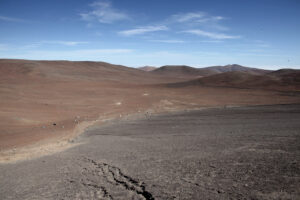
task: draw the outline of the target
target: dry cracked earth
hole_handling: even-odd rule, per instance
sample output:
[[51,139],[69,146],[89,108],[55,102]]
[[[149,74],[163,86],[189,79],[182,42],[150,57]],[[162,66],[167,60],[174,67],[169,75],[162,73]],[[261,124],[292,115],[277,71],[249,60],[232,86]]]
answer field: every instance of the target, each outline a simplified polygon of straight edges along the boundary
[[72,148],[55,154],[13,164],[0,164],[0,199],[144,199],[148,200],[155,199],[300,199],[300,105],[294,105],[256,106],[228,108],[216,108],[194,111],[186,111],[169,114],[147,115],[138,119],[129,119],[115,120],[105,125],[90,127],[87,131],[72,142],[78,144]]

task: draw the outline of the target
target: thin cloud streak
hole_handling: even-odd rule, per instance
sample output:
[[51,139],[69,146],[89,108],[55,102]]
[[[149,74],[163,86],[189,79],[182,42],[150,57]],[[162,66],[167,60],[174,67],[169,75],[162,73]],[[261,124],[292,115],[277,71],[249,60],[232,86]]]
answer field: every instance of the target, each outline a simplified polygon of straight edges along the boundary
[[203,30],[203,28],[211,30],[227,31],[229,28],[223,25],[221,25],[221,22],[227,19],[226,17],[218,15],[211,15],[206,12],[203,12],[199,11],[197,12],[193,12],[181,13],[173,15],[171,15],[167,21],[168,23],[175,24],[178,26],[187,26],[197,28],[201,27]]
[[207,15],[203,12],[198,12],[196,13],[189,13],[181,14],[173,15],[172,17],[178,22],[187,22],[189,21],[202,19]]
[[190,13],[176,14],[171,16],[171,19],[174,21],[181,23],[208,23],[217,22],[225,19],[225,17],[219,16],[211,16],[204,12],[188,12]]
[[198,29],[193,29],[195,30],[187,30],[182,32],[186,33],[193,34],[195,35],[207,37],[209,38],[222,40],[223,39],[237,39],[241,37],[239,36],[237,36],[229,35],[221,33],[209,32]]
[[59,41],[43,41],[39,43],[44,44],[57,44],[69,46],[74,46],[82,44],[87,44],[90,42],[82,41],[61,41],[57,40]]
[[127,14],[112,7],[112,5],[110,1],[106,0],[102,0],[94,2],[90,5],[92,9],[92,10],[86,13],[80,13],[79,16],[80,14],[82,20],[90,22],[97,21],[101,23],[111,24],[117,21],[127,20],[131,18],[127,15]]
[[224,41],[218,40],[203,40],[198,42],[205,43],[221,43]]
[[0,16],[0,21],[13,22],[17,22],[21,23],[28,22],[28,21],[22,19],[9,17],[4,16]]
[[168,27],[164,26],[144,26],[146,27],[141,27],[133,29],[121,31],[118,33],[121,35],[126,36],[139,35],[151,32],[161,31],[165,31],[168,30]]
[[166,43],[171,43],[172,45],[172,43],[176,44],[177,42],[177,44],[182,43],[187,43],[185,41],[181,40],[148,40],[151,42]]
[[69,41],[55,40],[51,41],[53,40],[44,40],[46,41],[41,41],[26,45],[21,47],[21,49],[32,49],[37,48],[41,46],[46,44],[55,45],[73,46],[75,46],[83,44],[87,44],[90,42],[84,41]]
[[82,49],[80,50],[63,50],[59,51],[39,50],[32,50],[17,54],[18,53],[9,53],[2,55],[2,57],[9,58],[15,58],[36,59],[57,60],[103,60],[108,57],[117,56],[123,56],[129,54],[135,50],[131,49]]

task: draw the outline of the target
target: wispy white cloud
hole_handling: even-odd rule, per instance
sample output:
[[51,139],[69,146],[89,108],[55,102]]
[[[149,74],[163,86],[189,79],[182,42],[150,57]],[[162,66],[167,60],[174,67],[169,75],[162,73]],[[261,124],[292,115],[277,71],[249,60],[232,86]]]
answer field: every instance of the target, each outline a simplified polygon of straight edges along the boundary
[[236,39],[241,37],[239,36],[230,35],[226,34],[213,32],[209,32],[198,29],[193,29],[195,30],[189,30],[183,31],[183,32],[192,34],[200,36],[202,36],[214,39]]
[[148,40],[152,42],[165,43],[187,43],[185,41],[181,40]]
[[127,15],[127,14],[112,7],[112,5],[110,1],[108,0],[100,0],[95,2],[90,5],[92,9],[91,11],[84,13],[80,13],[81,19],[90,22],[97,21],[101,23],[108,23],[108,24],[112,23],[116,21],[127,20],[131,18]]
[[42,60],[40,59],[53,60],[100,60],[104,61],[109,57],[114,58],[116,58],[112,56],[122,57],[134,51],[131,49],[81,49],[79,50],[62,50],[58,51],[42,50],[31,50],[20,53],[11,53],[3,54],[0,56],[7,58],[37,59]]
[[152,32],[160,31],[164,31],[168,30],[168,27],[163,25],[159,25],[161,26],[149,26],[141,27],[133,29],[121,31],[119,33],[120,35],[127,36],[138,35],[147,33]]
[[203,28],[211,30],[226,31],[230,29],[223,24],[222,24],[224,20],[228,19],[229,18],[223,16],[217,15],[211,15],[206,12],[203,12],[199,11],[197,12],[190,12],[171,15],[167,21],[168,23],[175,24],[178,26],[187,26],[197,28],[201,27],[203,30]]
[[220,40],[203,40],[198,42],[205,43],[221,43],[224,41]]
[[75,46],[83,44],[87,44],[90,42],[84,41],[71,41],[55,40],[45,40],[43,41],[35,42],[31,44],[29,44],[25,45],[19,48],[24,49],[33,49],[41,46],[46,44],[55,45],[73,46]]
[[56,44],[70,46],[74,46],[82,44],[86,44],[90,42],[82,41],[65,41],[55,40],[53,41],[42,41],[39,43],[44,44]]
[[203,12],[193,12],[195,13],[190,12],[192,13],[179,14],[173,15],[172,18],[178,22],[186,22],[194,20],[205,19],[203,18],[207,15]]
[[188,23],[186,22],[192,23],[190,22],[197,23],[208,23],[217,22],[225,19],[225,17],[219,16],[213,16],[206,14],[208,13],[202,12],[188,12],[190,13],[176,14],[171,16],[171,19],[174,21],[182,23]]
[[33,43],[24,45],[22,45],[14,48],[22,49],[26,49],[24,50],[29,49],[33,49],[37,48],[42,45],[42,43],[36,42]]
[[13,22],[19,22],[24,23],[22,22],[27,22],[29,21],[17,18],[10,17],[4,16],[0,16],[0,21]]

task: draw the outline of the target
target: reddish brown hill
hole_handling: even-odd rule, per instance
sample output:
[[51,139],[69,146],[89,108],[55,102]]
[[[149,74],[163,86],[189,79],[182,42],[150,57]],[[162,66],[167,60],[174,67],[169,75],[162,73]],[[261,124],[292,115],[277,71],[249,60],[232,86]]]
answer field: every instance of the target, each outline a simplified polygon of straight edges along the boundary
[[[62,133],[73,131],[77,124],[73,120],[78,116],[84,116],[88,119],[91,120],[103,115],[112,115],[112,113],[129,111],[136,109],[142,109],[145,105],[149,105],[150,101],[138,103],[145,92],[146,85],[167,82],[179,81],[179,79],[158,76],[133,68],[101,62],[42,61],[22,60],[14,60],[2,59],[0,62],[0,151],[13,145],[26,144],[33,143],[42,139],[59,135]],[[51,126],[54,122],[58,126]]]
[[45,80],[49,79],[70,80],[103,81],[111,81],[131,83],[144,83],[146,84],[156,82],[163,82],[174,81],[174,79],[167,79],[160,76],[153,76],[153,74],[148,73],[144,71],[119,65],[115,65],[103,62],[77,61],[79,62],[65,61],[40,61],[22,60],[18,60],[0,59],[0,75],[2,81],[9,79],[16,80],[17,76],[19,81],[22,79],[41,79]]
[[[133,68],[101,62],[94,62],[84,61],[80,62],[62,61],[41,61],[0,59],[0,159],[2,150],[33,144],[42,141],[58,141],[68,138],[81,131],[89,124],[97,120],[104,120],[110,118],[123,117],[130,113],[159,112],[174,110],[190,109],[208,106],[235,105],[290,103],[300,102],[298,96],[285,96],[273,91],[243,90],[238,89],[241,85],[248,86],[253,83],[267,84],[262,77],[243,73],[221,74],[190,81],[190,79],[216,72],[212,70],[201,70],[185,66],[172,67],[168,66],[149,72]],[[162,84],[171,83],[188,80],[188,82],[180,83],[180,87],[162,87]],[[272,81],[285,80],[287,75],[276,75],[268,75]],[[202,87],[206,85],[228,86],[232,88],[218,87]],[[181,87],[184,85],[197,85],[197,87]],[[298,80],[297,76],[292,80]],[[254,88],[257,86],[250,85]]]
[[247,67],[236,64],[230,64],[232,65],[219,66],[215,66],[204,68],[201,69],[206,69],[213,70],[217,73],[231,72],[232,71],[247,72],[253,74],[260,75],[265,74],[271,72],[270,70],[267,70],[255,68]]
[[166,76],[171,77],[189,78],[193,78],[205,76],[210,75],[215,73],[214,71],[205,69],[204,70],[196,68],[191,67],[189,66],[181,65],[179,66],[163,66],[159,68],[152,71],[153,74],[157,74]]
[[178,87],[195,86],[199,85],[212,86],[222,87],[245,88],[263,89],[282,90],[296,90],[296,91],[300,90],[300,83],[299,74],[294,72],[292,73],[284,73],[284,75],[273,75],[277,73],[265,75],[256,75],[251,73],[238,71],[232,71],[230,72],[226,72],[189,81],[185,82],[167,84],[170,86]]
[[282,69],[278,70],[267,74],[270,76],[281,78],[285,83],[290,84],[299,83],[300,81],[300,70],[292,69]]
[[269,74],[268,72],[268,75],[275,76],[283,77],[284,76],[299,76],[300,72],[300,70],[296,69],[281,69],[279,70],[270,72]]
[[260,75],[272,72],[270,70],[266,70],[260,69],[241,66],[241,65],[234,64],[232,65],[220,66],[216,66],[201,68],[195,68],[188,66],[163,66],[159,68],[152,71],[152,73],[172,77],[177,77],[190,79],[195,78],[204,77],[222,73],[227,72],[245,72],[256,75]]

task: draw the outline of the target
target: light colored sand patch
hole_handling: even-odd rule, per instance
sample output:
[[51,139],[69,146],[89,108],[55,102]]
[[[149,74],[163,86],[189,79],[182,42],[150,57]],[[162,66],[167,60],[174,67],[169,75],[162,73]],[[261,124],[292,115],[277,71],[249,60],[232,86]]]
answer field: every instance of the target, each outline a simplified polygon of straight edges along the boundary
[[0,152],[0,163],[14,163],[18,161],[22,161],[40,157],[46,155],[50,155],[54,153],[59,152],[65,149],[76,145],[72,143],[71,143],[67,140],[63,140],[65,141],[58,141],[54,143],[45,144],[41,146],[37,145],[33,145],[29,147],[17,148],[10,150]]
[[118,106],[122,105],[122,102],[117,102],[114,104]]
[[[52,140],[48,140],[43,142],[39,142],[35,144],[29,146],[0,151],[0,164],[11,163],[15,163],[15,162],[27,160],[53,154],[81,144],[82,143],[73,143],[74,139],[75,138],[86,131],[90,127],[97,124],[97,125],[105,123],[110,121],[114,119],[118,116],[116,112],[109,112],[107,113],[102,113],[96,120],[90,121],[83,121],[77,124],[73,131],[66,132],[59,138],[53,138]],[[80,118],[80,116],[76,116],[76,120]]]
[[39,121],[31,119],[20,117],[14,117],[13,119],[19,122],[19,123],[26,124],[36,125],[40,123]]
[[174,104],[169,100],[163,99],[165,100],[161,100],[160,103],[161,104],[166,106],[170,106]]
[[0,163],[14,163],[18,161],[21,161],[36,158],[55,153],[62,151],[66,149],[80,144],[81,143],[73,143],[73,138],[74,138],[82,133],[89,127],[97,123],[107,121],[111,119],[107,118],[103,118],[103,115],[96,120],[92,121],[84,121],[77,124],[75,128],[71,133],[65,132],[61,138],[57,138],[53,139],[55,141],[49,141],[36,143],[36,144],[24,147],[11,149],[9,150],[1,151],[0,154]]
[[149,93],[144,93],[143,96],[149,96]]

